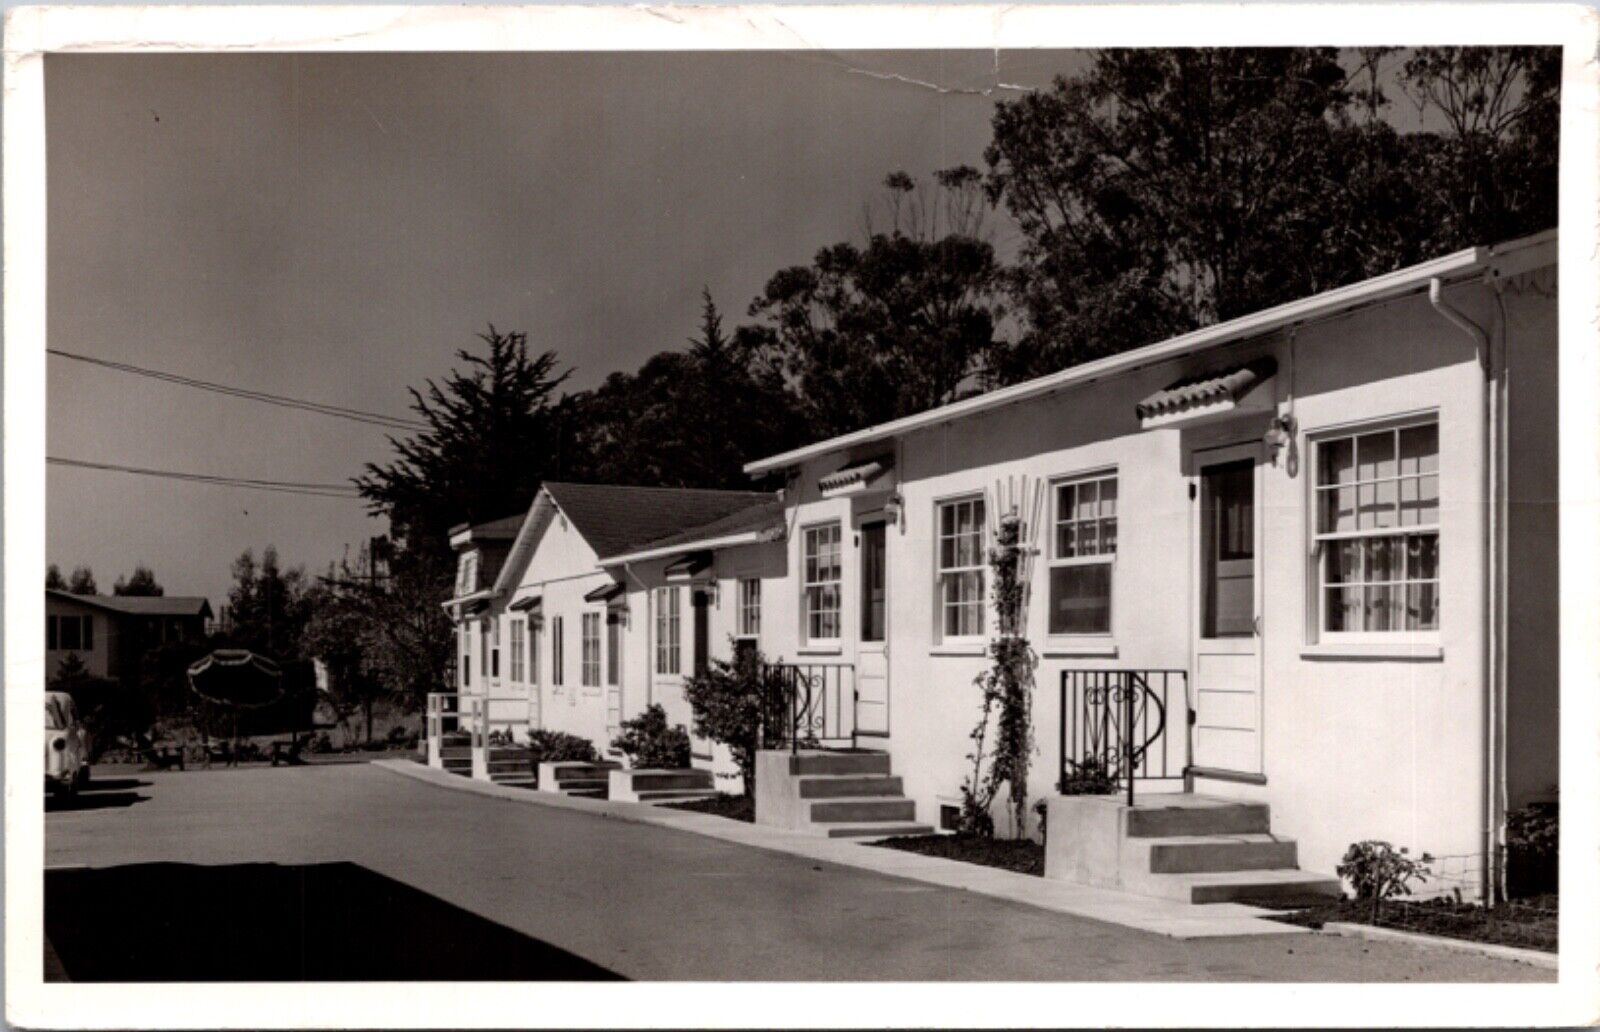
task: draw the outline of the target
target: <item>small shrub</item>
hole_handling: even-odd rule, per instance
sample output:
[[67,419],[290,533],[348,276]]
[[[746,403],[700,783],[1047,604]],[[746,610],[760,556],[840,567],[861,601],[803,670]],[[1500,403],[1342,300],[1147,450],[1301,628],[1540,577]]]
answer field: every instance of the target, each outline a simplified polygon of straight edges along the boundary
[[648,706],[638,717],[621,722],[621,734],[612,741],[611,745],[625,754],[634,768],[653,768],[680,769],[689,767],[691,747],[689,736],[682,726],[669,725],[664,709],[658,702]]
[[581,737],[558,731],[540,729],[530,732],[528,747],[531,762],[536,765],[542,762],[596,762],[599,758],[596,748],[592,742]]
[[1405,846],[1397,850],[1387,841],[1366,840],[1351,844],[1335,871],[1350,882],[1358,900],[1370,900],[1375,922],[1382,903],[1388,899],[1409,893],[1413,882],[1426,882],[1430,873],[1429,865],[1433,858],[1425,852],[1418,858],[1410,857]]
[[707,671],[685,680],[683,692],[692,709],[695,734],[728,746],[742,777],[744,794],[753,797],[755,790],[755,762],[757,751],[773,742],[774,732],[783,728],[788,696],[783,677],[774,664],[767,664],[759,650],[747,647],[735,650],[735,659],[731,663],[713,659]]
[[1512,898],[1524,898],[1558,891],[1559,806],[1556,802],[1529,804],[1507,814],[1506,869],[1507,895]]
[[397,723],[390,727],[386,736],[386,741],[392,746],[400,746],[405,744],[408,739],[414,739],[415,735],[402,724]]
[[1099,756],[1091,756],[1080,762],[1068,760],[1069,770],[1057,784],[1057,791],[1063,795],[1104,795],[1115,794],[1118,790],[1118,782],[1108,771],[1105,759]]
[[310,751],[315,754],[325,754],[332,753],[334,750],[330,736],[325,732],[319,732],[311,739],[310,746]]

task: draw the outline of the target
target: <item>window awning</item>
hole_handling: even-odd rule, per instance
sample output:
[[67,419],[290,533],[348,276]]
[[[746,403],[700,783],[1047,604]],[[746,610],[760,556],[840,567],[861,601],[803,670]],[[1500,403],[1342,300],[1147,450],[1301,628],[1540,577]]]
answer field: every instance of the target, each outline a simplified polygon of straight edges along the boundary
[[868,459],[855,461],[819,478],[818,485],[823,499],[864,492],[869,489],[873,481],[893,467],[893,456],[884,455]]
[[508,606],[508,610],[519,612],[536,612],[540,609],[542,602],[542,595],[533,594],[514,599]]
[[490,604],[490,600],[486,598],[481,598],[467,602],[461,606],[461,614],[463,617],[476,615],[486,610]]
[[680,581],[692,579],[711,568],[712,556],[709,551],[699,551],[684,554],[667,565],[664,571],[665,578],[669,581]]
[[1178,381],[1146,397],[1136,405],[1136,412],[1144,429],[1201,421],[1212,417],[1269,408],[1272,400],[1265,392],[1256,392],[1257,388],[1276,373],[1276,361],[1268,356],[1243,365]]
[[584,595],[584,602],[595,603],[603,602],[609,603],[621,597],[625,592],[625,585],[613,582],[593,589]]

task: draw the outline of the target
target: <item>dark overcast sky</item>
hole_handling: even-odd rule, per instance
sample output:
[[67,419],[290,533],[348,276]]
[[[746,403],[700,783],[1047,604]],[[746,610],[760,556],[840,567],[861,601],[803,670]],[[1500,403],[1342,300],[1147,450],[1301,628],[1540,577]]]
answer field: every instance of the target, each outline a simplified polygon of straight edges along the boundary
[[[580,388],[681,342],[695,330],[702,284],[735,320],[773,271],[862,232],[864,207],[895,168],[920,177],[957,163],[980,164],[994,100],[1013,94],[948,92],[861,73],[861,69],[967,90],[995,84],[994,54],[975,52],[669,54],[53,55],[46,59],[49,225],[48,340],[53,347],[291,396],[403,416],[406,386],[443,373],[485,323],[527,331],[536,347],[557,349]],[[138,561],[152,566],[169,593],[224,597],[234,555],[275,543],[284,562],[319,570],[381,527],[351,501],[280,495],[51,466],[48,481],[49,561],[92,565],[103,592]],[[291,481],[342,481],[390,452],[379,429],[227,398],[50,358],[47,451],[66,458]],[[1037,86],[1084,64],[1079,52],[1000,54],[1000,81]]]

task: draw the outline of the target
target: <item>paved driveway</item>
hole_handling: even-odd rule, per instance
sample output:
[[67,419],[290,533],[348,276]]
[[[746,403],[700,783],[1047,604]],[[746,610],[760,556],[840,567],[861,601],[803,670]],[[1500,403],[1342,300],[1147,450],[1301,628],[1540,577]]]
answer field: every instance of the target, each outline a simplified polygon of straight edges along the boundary
[[1487,958],[1323,935],[1177,940],[986,897],[592,815],[448,791],[364,765],[139,774],[104,782],[75,809],[47,814],[46,931],[66,977],[74,979],[538,979],[842,980],[1549,981],[1555,973]]

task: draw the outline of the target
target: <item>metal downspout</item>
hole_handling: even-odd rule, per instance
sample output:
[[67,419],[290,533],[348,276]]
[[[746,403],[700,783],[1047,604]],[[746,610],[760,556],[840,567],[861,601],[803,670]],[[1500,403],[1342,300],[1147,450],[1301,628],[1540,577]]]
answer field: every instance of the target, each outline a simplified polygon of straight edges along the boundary
[[1497,614],[1500,605],[1498,499],[1500,474],[1497,449],[1499,410],[1495,388],[1495,366],[1489,333],[1443,299],[1443,282],[1437,277],[1430,279],[1428,297],[1436,312],[1474,339],[1482,373],[1480,409],[1483,415],[1483,474],[1481,487],[1485,510],[1483,552],[1485,557],[1483,587],[1486,602],[1483,608],[1484,647],[1480,659],[1484,684],[1485,754],[1484,781],[1480,803],[1483,820],[1482,835],[1484,862],[1480,878],[1481,899],[1485,906],[1494,906],[1499,882],[1498,818],[1500,751],[1498,671],[1500,649]]

